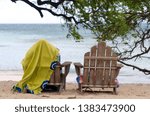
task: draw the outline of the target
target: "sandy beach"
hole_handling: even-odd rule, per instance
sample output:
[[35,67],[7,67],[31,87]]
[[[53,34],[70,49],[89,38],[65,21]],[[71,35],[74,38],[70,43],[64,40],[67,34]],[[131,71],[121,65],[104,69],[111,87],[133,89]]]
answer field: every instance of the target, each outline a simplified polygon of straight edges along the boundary
[[66,90],[61,92],[60,94],[56,92],[44,92],[38,95],[29,94],[25,93],[13,93],[11,90],[12,86],[17,83],[14,81],[1,81],[0,84],[0,99],[150,99],[150,84],[121,84],[117,91],[119,92],[117,93],[119,94],[115,95],[110,92],[103,91],[97,92],[84,92],[82,95],[77,89],[77,85],[73,83],[67,83],[67,85]]
[[[138,84],[125,84],[121,83],[119,88],[117,90],[117,95],[112,94],[111,92],[107,92],[100,89],[100,91],[98,92],[84,92],[82,95],[77,89],[77,84],[75,83],[71,83],[67,82],[66,86],[66,90],[61,92],[62,93],[52,92],[44,92],[38,95],[34,95],[32,94],[12,92],[11,89],[17,82],[18,78],[20,78],[21,80],[22,72],[20,71],[0,71],[0,99],[150,99],[150,84],[146,84],[142,83]],[[6,80],[2,80],[2,78],[4,79]],[[67,78],[69,78],[68,76]]]

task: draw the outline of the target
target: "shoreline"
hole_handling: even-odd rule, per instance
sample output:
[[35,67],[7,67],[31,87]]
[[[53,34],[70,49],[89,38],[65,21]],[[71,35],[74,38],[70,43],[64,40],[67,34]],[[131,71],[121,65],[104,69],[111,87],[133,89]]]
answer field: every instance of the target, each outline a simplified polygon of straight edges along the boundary
[[[150,77],[143,74],[141,75],[130,75],[129,73],[124,75],[120,73],[117,78],[120,84],[150,84]],[[21,70],[0,70],[0,81],[18,81],[22,79],[23,71],[24,70],[19,69]],[[76,74],[75,72],[69,72],[69,73],[66,78],[66,82],[69,83],[77,83],[76,80],[77,75]]]
[[[67,77],[66,88],[66,90],[61,92],[62,93],[52,92],[42,92],[41,94],[37,95],[30,94],[26,93],[16,93],[18,92],[13,93],[11,90],[12,87],[22,78],[23,72],[22,70],[6,70],[4,71],[0,70],[0,99],[150,99],[150,83],[135,83],[137,82],[131,83],[123,83],[119,82],[120,84],[119,88],[117,88],[117,95],[112,94],[112,92],[107,92],[102,90],[103,89],[98,89],[101,91],[97,92],[86,92],[82,94],[77,90],[78,86],[76,82],[76,74],[74,73],[69,73]],[[125,77],[124,78],[130,79],[128,82],[131,80],[132,77],[131,76],[127,77],[129,78]],[[133,79],[131,82],[132,82],[135,80]],[[120,80],[119,81],[122,79],[119,77]],[[121,80],[125,81],[123,79]],[[149,77],[148,79],[150,80]],[[106,90],[105,88],[104,90]],[[110,90],[112,91],[112,89]]]

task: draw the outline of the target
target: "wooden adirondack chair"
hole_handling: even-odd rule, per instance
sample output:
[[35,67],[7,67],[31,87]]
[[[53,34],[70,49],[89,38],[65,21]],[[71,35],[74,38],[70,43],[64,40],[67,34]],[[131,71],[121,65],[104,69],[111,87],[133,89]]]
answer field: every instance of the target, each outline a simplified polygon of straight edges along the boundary
[[117,94],[116,93],[116,90],[117,86],[116,79],[120,69],[121,69],[122,65],[121,64],[117,64],[118,57],[117,56],[112,50],[111,47],[108,46],[107,47],[105,42],[101,42],[96,46],[94,46],[92,47],[90,52],[85,53],[84,58],[84,65],[83,65],[80,63],[74,63],[77,75],[80,76],[81,74],[81,68],[83,68],[83,81],[80,85],[80,88],[79,88],[82,93],[83,89],[87,89],[87,88],[92,90],[92,88],[103,88],[101,89],[108,88],[113,88],[113,93]]
[[54,68],[54,72],[50,79],[49,83],[48,84],[49,86],[53,85],[51,86],[56,86],[58,91],[61,92],[61,91],[66,89],[66,76],[68,75],[70,68],[71,62],[64,62],[63,64],[57,65],[55,69]]

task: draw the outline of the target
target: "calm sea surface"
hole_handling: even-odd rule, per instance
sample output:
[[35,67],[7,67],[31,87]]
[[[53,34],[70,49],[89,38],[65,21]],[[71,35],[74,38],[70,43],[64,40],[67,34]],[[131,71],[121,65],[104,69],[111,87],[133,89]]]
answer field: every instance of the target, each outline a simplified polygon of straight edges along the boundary
[[21,65],[20,63],[26,52],[34,43],[40,39],[45,39],[49,41],[49,42],[53,44],[60,49],[62,62],[67,60],[74,61],[81,61],[82,56],[83,58],[83,53],[84,53],[88,50],[89,50],[92,45],[96,44],[96,40],[92,39],[91,40],[92,36],[90,33],[83,30],[81,30],[81,31],[86,39],[84,41],[80,42],[76,42],[74,39],[70,38],[66,38],[67,33],[67,29],[58,24],[0,24],[0,70],[15,70],[22,69]]
[[[76,62],[80,62],[83,63],[83,56],[85,52],[89,51],[90,48],[97,43],[95,39],[91,39],[93,38],[91,33],[82,29],[80,31],[84,36],[85,39],[80,42],[76,42],[75,40],[71,38],[67,39],[66,37],[67,33],[67,29],[58,24],[0,24],[0,70],[22,70],[21,61],[23,58],[26,52],[34,43],[40,39],[45,39],[49,41],[49,42],[53,44],[60,49],[61,57],[61,62],[68,61]],[[143,74],[136,70],[132,70],[132,69],[128,67],[124,67],[121,71],[119,76],[123,82],[130,82],[130,80],[137,82],[146,82],[150,83],[150,77],[148,76],[143,75]],[[150,68],[150,60],[142,60],[140,62],[136,62],[134,63],[143,67]],[[75,73],[74,69],[73,64],[71,67],[71,72]]]

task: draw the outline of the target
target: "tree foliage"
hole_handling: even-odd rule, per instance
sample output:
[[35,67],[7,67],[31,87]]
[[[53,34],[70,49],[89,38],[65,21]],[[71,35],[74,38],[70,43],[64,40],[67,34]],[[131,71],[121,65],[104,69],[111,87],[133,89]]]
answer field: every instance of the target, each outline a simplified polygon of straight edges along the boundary
[[43,11],[47,11],[53,15],[58,17],[62,17],[65,21],[67,26],[68,26],[70,34],[71,35],[75,38],[80,40],[81,36],[78,32],[78,30],[81,26],[86,29],[90,30],[98,41],[111,41],[116,51],[120,57],[120,62],[126,65],[143,72],[146,74],[150,74],[150,70],[148,69],[143,68],[127,62],[129,60],[136,60],[140,58],[149,58],[150,52],[150,1],[148,0],[10,0],[14,2],[20,1],[24,2],[29,5],[35,9],[40,13],[41,17],[43,17]]

